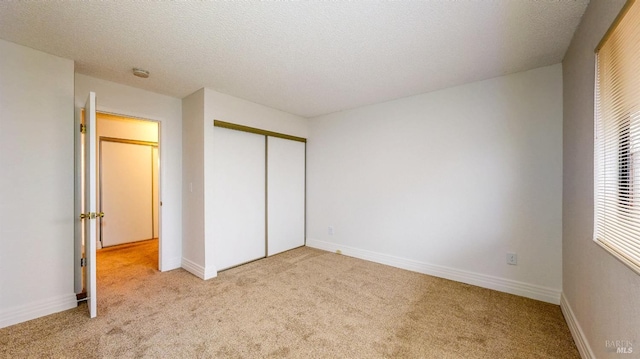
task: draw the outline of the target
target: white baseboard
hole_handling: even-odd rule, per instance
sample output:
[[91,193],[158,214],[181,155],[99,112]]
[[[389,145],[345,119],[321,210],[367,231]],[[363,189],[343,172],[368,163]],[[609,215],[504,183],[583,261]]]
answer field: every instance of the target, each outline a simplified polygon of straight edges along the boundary
[[594,359],[596,358],[594,354],[589,345],[585,335],[581,328],[569,303],[563,293],[561,295],[560,307],[567,323],[574,340],[582,359]]
[[307,238],[306,244],[307,246],[332,252],[339,250],[345,255],[408,270],[443,278],[478,286],[542,301],[554,304],[560,304],[560,290],[498,277],[437,265],[370,251],[318,240]]
[[2,328],[55,313],[77,307],[77,302],[75,293],[45,299],[0,311],[0,328]]
[[206,280],[217,277],[217,271],[215,267],[210,267],[206,268],[196,263],[185,258],[182,258],[182,268],[193,274],[199,278]]
[[181,267],[182,265],[182,258],[178,256],[179,257],[168,258],[170,259],[164,260],[162,261],[160,271],[164,272],[167,271],[173,270]]
[[181,265],[181,267],[194,275],[199,278],[204,279],[204,267],[203,267],[188,259],[184,258],[182,258]]
[[217,277],[217,269],[214,267],[209,266],[209,267],[206,268],[204,272],[204,279],[206,280],[211,279]]

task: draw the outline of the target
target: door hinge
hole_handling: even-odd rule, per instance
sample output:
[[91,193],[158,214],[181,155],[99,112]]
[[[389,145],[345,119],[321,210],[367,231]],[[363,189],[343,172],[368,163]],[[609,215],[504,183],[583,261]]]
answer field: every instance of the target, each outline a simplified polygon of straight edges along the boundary
[[84,134],[85,132],[86,134],[86,125],[84,124],[80,124],[80,132]]
[[81,258],[80,261],[80,267],[85,267],[86,265],[86,260],[85,258]]

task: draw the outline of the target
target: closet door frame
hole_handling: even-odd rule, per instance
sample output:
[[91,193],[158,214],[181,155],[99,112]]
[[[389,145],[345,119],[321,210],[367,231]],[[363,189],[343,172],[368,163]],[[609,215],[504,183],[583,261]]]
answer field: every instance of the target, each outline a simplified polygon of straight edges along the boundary
[[[104,205],[103,188],[104,190],[103,181],[104,172],[103,169],[103,161],[102,157],[103,153],[103,143],[107,142],[112,143],[118,143],[128,145],[148,146],[151,151],[151,155],[150,159],[151,165],[151,181],[150,185],[151,191],[151,199],[150,203],[151,209],[151,228],[152,238],[158,238],[159,234],[155,232],[154,226],[159,209],[154,207],[154,197],[156,194],[153,190],[154,177],[159,177],[159,168],[157,173],[154,172],[153,161],[153,149],[159,149],[158,142],[135,140],[111,137],[104,136],[100,136],[99,141],[99,167],[98,165],[99,189],[98,194],[100,211],[104,212],[103,203]],[[100,248],[105,248],[103,240],[103,235],[102,218],[100,218],[100,222],[98,226]],[[134,242],[126,242],[130,244]],[[159,217],[158,220],[158,227],[159,225]],[[157,195],[159,196],[159,191]]]
[[[265,136],[265,166],[267,166],[268,160],[268,142],[267,138],[272,137],[305,143],[304,156],[304,175],[305,179],[304,190],[304,222],[303,245],[306,245],[306,144],[307,140],[304,138],[280,133],[256,128],[227,122],[218,120],[214,120],[212,124],[216,127],[245,132],[261,135]],[[269,256],[268,243],[268,195],[268,167],[265,167],[265,257]]]
[[219,127],[234,130],[252,133],[267,136],[274,137],[296,141],[305,143],[308,141],[304,138],[275,132],[251,127],[222,121],[218,120],[214,120],[214,127]]

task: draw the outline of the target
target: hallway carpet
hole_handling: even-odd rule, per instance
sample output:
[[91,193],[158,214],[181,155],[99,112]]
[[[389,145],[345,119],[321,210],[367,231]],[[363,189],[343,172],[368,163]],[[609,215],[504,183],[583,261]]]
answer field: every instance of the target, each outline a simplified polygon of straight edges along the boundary
[[98,318],[89,319],[86,305],[0,330],[0,358],[371,358],[580,358],[558,306],[305,247],[300,248],[219,273],[217,278],[204,281],[181,269],[161,273],[157,271],[157,240],[121,248],[102,251],[98,263]]

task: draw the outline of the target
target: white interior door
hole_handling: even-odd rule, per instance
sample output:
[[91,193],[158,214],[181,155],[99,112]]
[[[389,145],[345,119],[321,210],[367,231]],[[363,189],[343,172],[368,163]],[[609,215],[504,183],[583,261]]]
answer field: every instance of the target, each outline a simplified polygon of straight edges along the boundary
[[85,212],[84,227],[84,235],[86,266],[86,282],[87,300],[91,319],[97,316],[96,266],[97,222],[96,215],[97,209],[96,172],[97,168],[96,163],[96,97],[94,92],[90,92],[85,105],[85,122],[86,130],[84,136],[84,149],[85,159],[84,168],[85,172],[84,189],[84,208]]
[[273,137],[268,137],[267,176],[268,192],[268,256],[305,245],[305,143],[296,141]]
[[215,235],[214,239],[215,263],[217,269],[221,270],[266,256],[265,238],[265,136],[222,128],[214,127],[214,146],[213,165],[215,169],[213,177],[213,199],[214,205],[212,217],[206,219],[213,221]]
[[153,180],[152,176],[153,164],[152,146],[141,144],[125,142],[115,142],[107,140],[100,140],[101,209],[106,215],[101,220],[101,234],[102,246],[106,247],[139,241],[153,238]]

